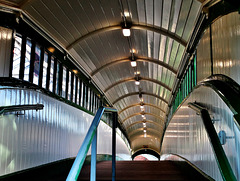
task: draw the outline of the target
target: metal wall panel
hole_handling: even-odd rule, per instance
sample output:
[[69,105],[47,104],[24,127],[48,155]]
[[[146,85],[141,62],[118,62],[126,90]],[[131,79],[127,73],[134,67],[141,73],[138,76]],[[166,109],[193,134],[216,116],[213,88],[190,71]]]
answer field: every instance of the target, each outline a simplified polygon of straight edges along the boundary
[[[44,105],[43,110],[36,111],[34,110],[22,112],[18,116],[14,113],[10,113],[0,116],[0,175],[2,175],[24,169],[66,158],[75,157],[85,136],[93,118],[93,116],[71,106],[38,92],[32,90],[11,88],[0,88],[0,105],[3,106],[11,105],[32,104],[40,103]],[[98,128],[98,154],[111,154],[111,136],[112,132],[110,127],[104,123],[101,122]],[[117,155],[125,159],[130,159],[130,152],[127,146],[120,136],[117,134]]]
[[197,82],[198,82],[211,75],[211,65],[210,48],[210,33],[209,29],[207,29],[204,34],[200,41],[200,42],[197,48]]
[[190,96],[174,115],[167,129],[163,142],[162,150],[162,154],[174,153],[180,155],[184,157],[197,166],[205,172],[216,180],[222,180],[209,140],[200,116],[194,111],[187,106],[188,102],[195,102],[200,103],[208,109],[211,117],[214,122],[214,126],[218,134],[222,130],[224,130],[228,136],[232,137],[231,139],[227,139],[227,143],[222,146],[226,154],[234,172],[239,181],[240,177],[240,144],[239,140],[240,132],[235,124],[233,120],[233,115],[229,108],[225,104],[220,98],[213,90],[209,88],[201,87],[193,91]]
[[0,77],[7,77],[9,76],[10,58],[11,49],[12,39],[12,31],[11,29],[7,29],[2,27],[0,27]]
[[212,27],[212,31],[213,53],[213,63],[214,71],[213,69],[214,74],[224,74],[230,77],[240,84],[240,70],[239,72],[240,66],[239,62],[240,58],[240,21],[238,12],[236,12],[225,16],[213,23]]

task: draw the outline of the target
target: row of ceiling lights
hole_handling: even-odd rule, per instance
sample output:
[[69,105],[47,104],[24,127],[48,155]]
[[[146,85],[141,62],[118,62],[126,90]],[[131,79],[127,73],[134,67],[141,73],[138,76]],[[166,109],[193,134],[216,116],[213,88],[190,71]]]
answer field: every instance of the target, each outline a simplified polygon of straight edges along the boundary
[[[133,49],[132,48],[130,52],[131,54],[131,58],[130,62],[131,66],[132,67],[136,70],[134,71],[135,81],[135,85],[138,86],[139,90],[139,97],[140,103],[141,115],[143,119],[143,128],[144,136],[146,139],[147,135],[146,118],[145,114],[144,110],[145,111],[143,99],[140,86],[140,73],[141,72],[137,71],[137,67],[136,56],[135,58],[134,53],[137,52]],[[130,13],[126,12],[124,12],[123,17],[122,30],[123,36],[128,37],[132,36],[131,35],[131,23],[125,19],[130,16]]]

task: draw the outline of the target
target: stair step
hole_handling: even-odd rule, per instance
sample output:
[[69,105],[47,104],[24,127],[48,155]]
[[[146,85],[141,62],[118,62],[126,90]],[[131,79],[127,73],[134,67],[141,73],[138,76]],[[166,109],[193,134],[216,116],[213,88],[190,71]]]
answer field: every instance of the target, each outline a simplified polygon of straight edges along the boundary
[[[151,181],[149,180],[170,181],[174,180],[176,181],[191,180],[200,181],[208,180],[192,168],[186,163],[180,163],[172,161],[116,161],[116,180],[123,181]],[[112,161],[105,161],[97,163],[97,180],[106,181],[111,180],[112,170]],[[90,180],[90,165],[86,165],[88,166],[84,166],[79,176],[79,180]]]

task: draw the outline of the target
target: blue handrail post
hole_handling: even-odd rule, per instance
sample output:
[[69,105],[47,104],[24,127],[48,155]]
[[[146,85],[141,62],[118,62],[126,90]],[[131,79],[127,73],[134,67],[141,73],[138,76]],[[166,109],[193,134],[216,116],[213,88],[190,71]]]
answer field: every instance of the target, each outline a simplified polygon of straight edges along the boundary
[[75,160],[67,178],[66,181],[76,181],[79,175],[84,162],[88,151],[92,141],[97,129],[97,127],[100,121],[102,115],[105,109],[105,108],[101,106],[98,110],[87,133],[82,144]]
[[96,181],[96,168],[97,152],[97,129],[96,132],[92,142],[91,151],[91,168],[90,177],[90,181]]

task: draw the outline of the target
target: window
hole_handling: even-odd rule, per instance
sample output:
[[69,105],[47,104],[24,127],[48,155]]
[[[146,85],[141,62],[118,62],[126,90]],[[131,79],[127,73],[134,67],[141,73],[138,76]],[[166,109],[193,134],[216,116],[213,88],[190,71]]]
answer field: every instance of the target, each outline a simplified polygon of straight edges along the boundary
[[16,36],[15,39],[14,45],[13,60],[12,73],[12,77],[19,78],[20,68],[21,54],[22,38],[18,36]]
[[54,68],[54,57],[51,57],[51,61],[50,72],[50,76],[49,89],[52,93],[53,91],[53,82]]
[[82,95],[83,87],[82,89],[83,85],[82,87],[82,81],[79,79],[78,83],[79,81],[79,88],[78,86],[79,92],[79,105],[82,106],[82,97],[83,93]]
[[66,83],[67,71],[66,67],[63,66],[63,72],[62,85],[62,97],[66,98]]
[[71,77],[72,79],[71,75],[71,71],[69,71],[69,75],[68,88],[68,95],[67,99],[70,100],[71,100]]
[[48,61],[48,53],[46,52],[44,53],[43,68],[43,74],[42,83],[42,87],[46,89],[47,75]]
[[40,66],[41,54],[41,50],[39,45],[36,45],[35,49],[35,53],[34,66],[33,79],[33,83],[37,85],[38,85],[39,81],[39,76]]
[[26,50],[25,57],[24,72],[24,80],[29,81],[30,66],[31,54],[31,50],[32,44],[30,39],[27,39],[26,42]]
[[77,95],[76,100],[76,104],[80,105],[79,104],[79,96],[80,98],[79,94],[80,86],[79,85],[80,81],[77,77],[76,84],[77,84],[76,91],[76,97]]
[[74,77],[73,82],[73,89],[72,102],[76,103],[75,102],[76,90],[76,75],[74,75],[73,79]]
[[57,60],[56,73],[56,86],[55,93],[58,94],[59,94],[59,74],[60,64]]

